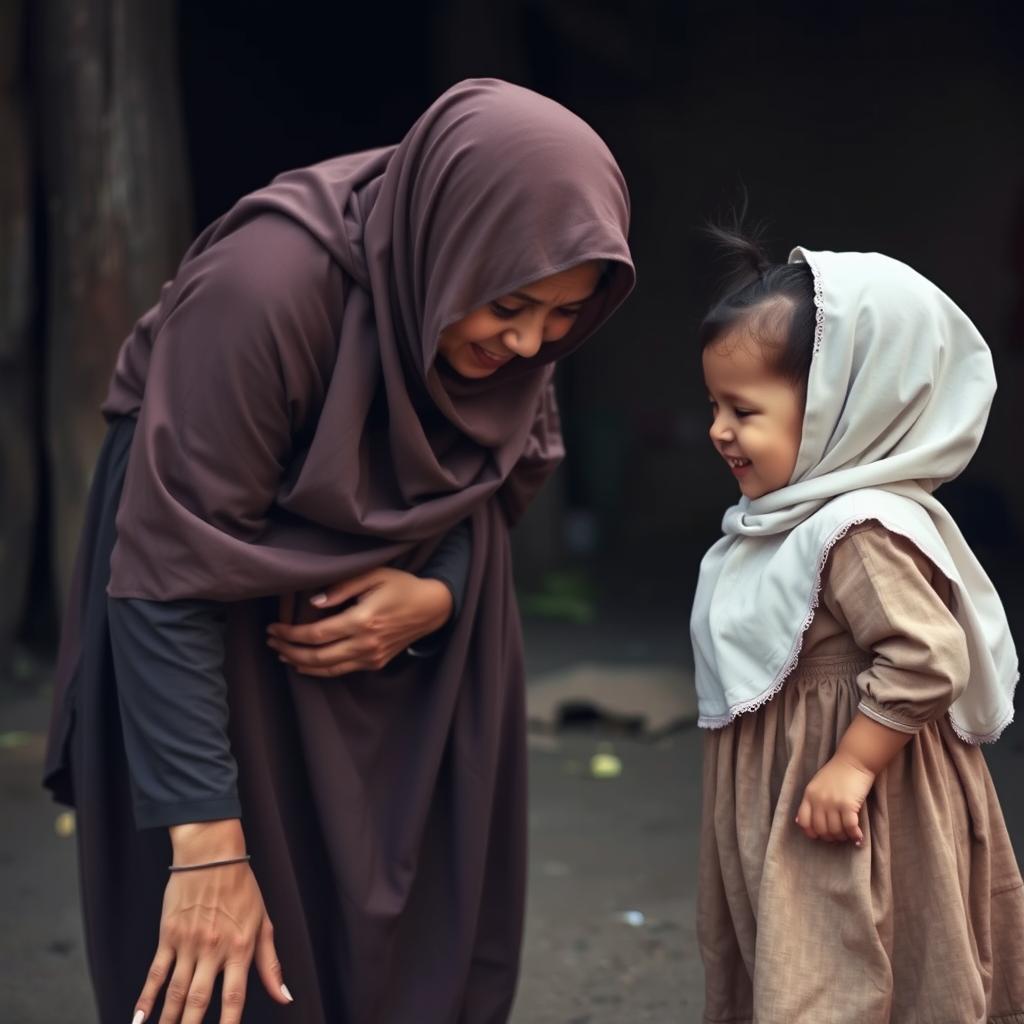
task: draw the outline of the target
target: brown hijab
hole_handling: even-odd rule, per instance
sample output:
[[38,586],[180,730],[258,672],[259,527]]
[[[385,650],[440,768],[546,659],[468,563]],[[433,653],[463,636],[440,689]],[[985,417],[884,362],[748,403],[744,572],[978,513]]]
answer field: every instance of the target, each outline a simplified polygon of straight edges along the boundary
[[[307,1024],[502,1024],[510,1013],[518,967],[526,873],[526,745],[521,638],[513,586],[507,529],[563,454],[549,364],[581,343],[625,297],[634,279],[626,242],[628,202],[620,171],[600,139],[581,120],[547,99],[503,82],[472,80],[440,97],[398,147],[338,159],[287,174],[239,204],[202,234],[122,350],[105,413],[138,418],[133,434],[122,421],[99,465],[62,643],[47,767],[49,786],[76,805],[86,938],[101,1020],[128,1019],[154,950],[170,850],[162,830],[135,831],[118,706],[121,680],[112,656],[103,587],[116,597],[217,599],[225,602],[223,667],[246,839],[296,1006],[281,1010],[251,982],[244,1019],[262,1024],[298,1015]],[[434,658],[399,657],[383,669],[322,681],[285,669],[264,642],[264,629],[279,613],[274,595],[328,584],[385,563],[416,569],[451,525],[469,518],[473,541],[462,609]],[[593,258],[608,261],[605,283],[566,339],[479,382],[463,380],[435,362],[439,331],[467,311],[533,280]],[[123,476],[115,542],[110,503]]]
[[[552,100],[506,82],[486,79],[461,82],[436,100],[398,146],[342,157],[282,175],[266,188],[246,197],[198,237],[156,306],[142,318],[122,350],[104,413],[139,416],[122,502],[109,592],[114,596],[159,599],[203,597],[232,600],[322,586],[385,562],[419,561],[418,542],[434,541],[498,491],[513,521],[563,455],[549,365],[578,347],[624,300],[635,280],[627,242],[629,202],[624,180],[606,145],[587,124]],[[533,359],[515,359],[482,382],[461,379],[436,359],[441,329],[480,305],[533,281],[589,260],[608,261],[604,282],[564,341],[545,345]],[[313,298],[275,254],[235,261],[239,230],[265,214],[285,216],[318,240],[339,273],[337,295]],[[325,319],[341,329],[323,345]]]

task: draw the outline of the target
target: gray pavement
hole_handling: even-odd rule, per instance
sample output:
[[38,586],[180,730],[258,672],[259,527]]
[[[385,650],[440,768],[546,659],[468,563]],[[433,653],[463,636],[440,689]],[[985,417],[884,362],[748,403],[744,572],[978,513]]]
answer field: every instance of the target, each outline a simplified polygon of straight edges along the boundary
[[[698,1024],[701,1004],[701,970],[694,935],[696,833],[699,810],[700,735],[692,726],[653,742],[591,724],[554,735],[531,735],[531,881],[522,978],[513,1024]],[[74,840],[58,834],[60,811],[38,787],[39,764],[48,709],[44,689],[0,702],[0,1018],[5,1024],[94,1023],[78,916]],[[600,625],[572,629],[532,623],[528,629],[530,674],[546,673],[585,660],[616,664],[685,663],[677,619],[671,632],[649,625],[614,635]],[[1024,805],[1020,790],[1024,764],[1024,727],[1015,726],[987,752],[1018,853],[1024,850]],[[610,777],[596,779],[591,771],[593,755],[612,755]]]

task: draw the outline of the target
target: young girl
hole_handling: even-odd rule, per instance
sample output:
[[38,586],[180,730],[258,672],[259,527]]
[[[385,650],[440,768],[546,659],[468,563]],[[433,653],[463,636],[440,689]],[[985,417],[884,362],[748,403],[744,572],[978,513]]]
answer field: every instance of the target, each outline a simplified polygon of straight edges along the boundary
[[713,411],[712,442],[737,479],[743,497],[724,515],[724,535],[703,560],[692,620],[701,726],[707,729],[698,928],[706,975],[706,1022],[771,1024],[911,1024],[1024,1023],[1024,888],[979,743],[996,740],[1011,719],[1017,660],[1000,599],[934,491],[963,470],[980,441],[995,386],[990,352],[969,319],[942,292],[912,269],[880,254],[793,251],[788,265],[769,265],[753,245],[732,237],[730,244],[750,269],[744,282],[715,305],[700,328],[704,371]]

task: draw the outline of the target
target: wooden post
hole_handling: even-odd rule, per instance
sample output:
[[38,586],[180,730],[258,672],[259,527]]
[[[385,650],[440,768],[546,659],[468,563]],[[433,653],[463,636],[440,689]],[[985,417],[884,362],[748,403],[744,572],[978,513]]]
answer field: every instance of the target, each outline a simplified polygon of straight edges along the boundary
[[20,58],[24,12],[21,0],[0,0],[0,154],[0,291],[0,582],[0,665],[6,664],[23,609],[31,558],[37,495],[37,449],[34,437],[33,368],[30,331],[33,301],[29,159],[23,95],[24,76]]
[[174,0],[49,0],[37,8],[39,36],[39,93],[49,250],[47,425],[52,480],[55,565],[60,594],[66,594],[92,468],[105,428],[98,412],[119,347],[137,316],[156,300],[161,282],[170,276],[192,234],[177,68],[177,28]]

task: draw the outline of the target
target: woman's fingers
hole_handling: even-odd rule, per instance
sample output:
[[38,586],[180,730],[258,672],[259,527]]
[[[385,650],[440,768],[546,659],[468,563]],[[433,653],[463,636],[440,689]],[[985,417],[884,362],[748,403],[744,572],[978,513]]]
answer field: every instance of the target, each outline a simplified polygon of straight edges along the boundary
[[245,1003],[250,959],[247,955],[243,954],[225,964],[223,971],[223,982],[221,992],[221,1007],[220,1024],[240,1024]]
[[321,592],[312,596],[309,602],[316,607],[323,609],[337,606],[363,593],[374,586],[378,581],[382,570],[375,569],[368,572],[326,588]]
[[158,948],[149,969],[144,987],[136,1003],[136,1019],[140,1011],[143,1015],[143,1020],[149,1020],[160,992],[167,981],[175,959],[173,950],[169,946],[161,944]]
[[351,671],[376,671],[388,664],[397,654],[422,637],[436,631],[450,618],[453,602],[451,591],[443,581],[426,579],[396,569],[382,568],[331,588],[323,593],[324,603],[340,603],[357,593],[362,595],[356,605],[312,623],[297,625],[274,623],[269,626],[267,643],[282,659],[304,674],[328,677],[341,675]]
[[220,965],[214,958],[206,957],[197,963],[184,1004],[184,1011],[181,1017],[181,1024],[202,1024],[213,997],[214,988]]
[[276,1002],[287,1005],[295,1001],[283,981],[282,971],[273,938],[273,928],[268,917],[265,915],[257,938],[254,962],[261,980],[267,992]]
[[370,662],[376,652],[375,645],[365,640],[349,639],[321,646],[304,646],[273,639],[267,643],[284,660],[299,670],[305,672],[329,669],[344,663],[359,661]]
[[[357,607],[317,623],[284,631],[275,631],[267,640],[268,645],[286,662],[303,674],[320,677],[332,677],[355,671],[374,671],[384,667],[401,648],[395,645],[394,638],[384,635],[369,622],[361,609]],[[340,634],[342,639],[334,639],[335,634]]]
[[185,1002],[190,989],[195,968],[195,960],[183,950],[179,950],[172,974],[165,990],[163,1009],[159,1019],[159,1024],[179,1024],[185,1006]]
[[303,676],[326,679],[331,678],[337,678],[351,673],[376,670],[359,662],[349,661],[333,666],[317,669],[297,669]]
[[[202,1024],[213,999],[217,976],[223,971],[220,1024],[240,1024],[245,1003],[248,973],[251,960],[251,951],[242,943],[225,963],[221,962],[222,950],[213,950],[190,969],[188,960],[179,960],[165,994],[164,1009],[158,1024],[169,1024],[180,1020],[180,1024]],[[148,1016],[153,1002],[144,1005],[141,999],[137,1007]]]
[[278,623],[271,624],[267,629],[269,643],[273,646],[274,641],[290,644],[321,646],[353,637],[358,634],[360,616],[358,606],[314,622],[297,625]]
[[453,602],[451,591],[443,581],[421,578],[406,572],[384,567],[331,588],[323,593],[324,603],[339,603],[358,593],[363,595],[356,605],[315,622],[296,626],[279,623],[268,625],[268,644],[282,660],[303,674],[328,679],[356,671],[379,671],[412,643],[440,628],[450,618]]
[[[354,632],[351,614],[356,609],[348,609],[344,612],[309,623],[294,625],[295,595],[289,594],[279,598],[280,621],[270,624],[267,629],[268,635],[294,643],[309,644],[322,644],[350,636]],[[310,599],[310,603],[320,609],[336,607],[378,585],[381,569],[373,571],[332,586]]]

